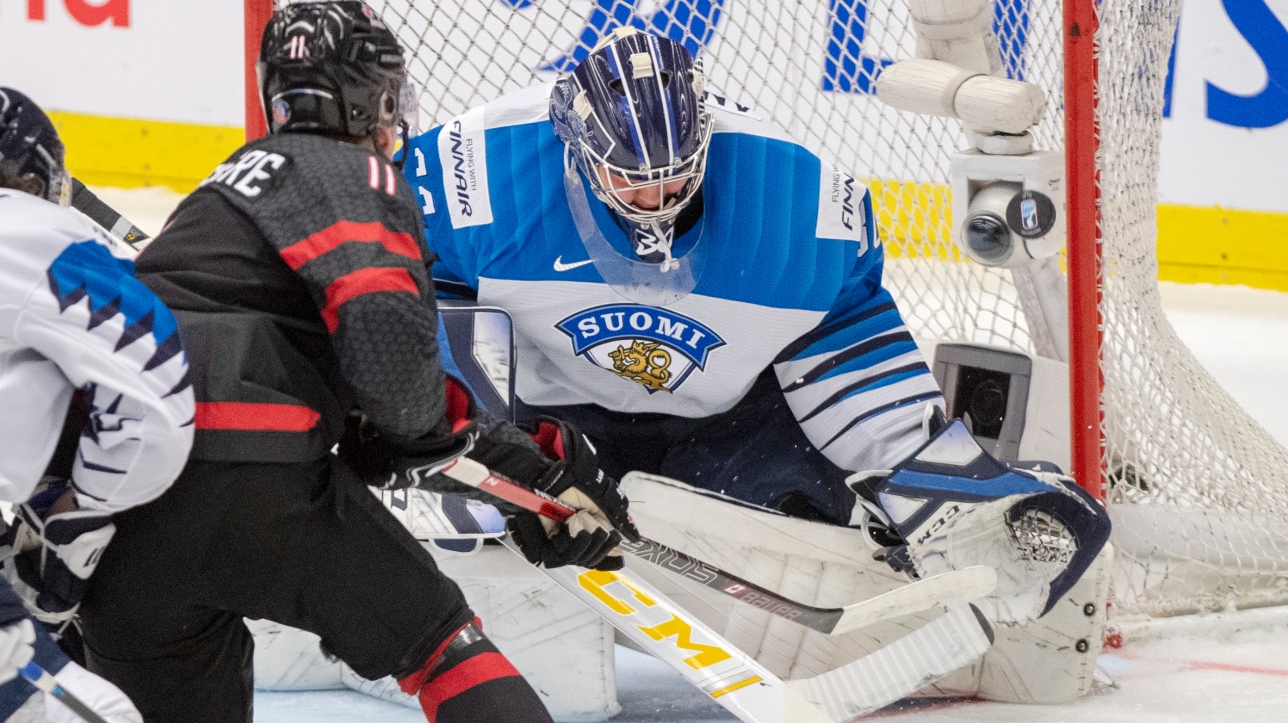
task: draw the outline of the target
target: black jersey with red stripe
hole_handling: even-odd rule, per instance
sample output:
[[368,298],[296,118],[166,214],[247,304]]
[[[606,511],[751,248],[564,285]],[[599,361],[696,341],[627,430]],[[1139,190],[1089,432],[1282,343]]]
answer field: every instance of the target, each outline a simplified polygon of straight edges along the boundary
[[194,458],[232,461],[303,462],[324,455],[338,439],[348,409],[359,407],[386,436],[409,439],[423,436],[444,422],[444,379],[436,339],[436,314],[419,209],[409,185],[389,162],[363,147],[313,135],[279,133],[253,142],[236,152],[180,204],[164,230],[137,260],[138,276],[175,312],[189,354],[197,400]]

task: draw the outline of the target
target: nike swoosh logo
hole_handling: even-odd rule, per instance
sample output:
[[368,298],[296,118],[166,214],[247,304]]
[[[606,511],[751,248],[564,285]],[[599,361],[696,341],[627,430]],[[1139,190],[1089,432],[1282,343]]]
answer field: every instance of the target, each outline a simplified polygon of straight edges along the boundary
[[558,256],[553,265],[555,271],[560,272],[568,271],[592,263],[590,259],[585,260],[568,264],[562,263],[561,256]]

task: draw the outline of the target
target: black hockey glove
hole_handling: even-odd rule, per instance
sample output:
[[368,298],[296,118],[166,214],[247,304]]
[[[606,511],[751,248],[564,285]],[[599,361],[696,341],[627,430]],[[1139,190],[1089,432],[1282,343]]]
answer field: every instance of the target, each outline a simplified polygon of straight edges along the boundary
[[635,541],[640,537],[628,514],[628,501],[621,492],[617,480],[599,470],[595,449],[583,435],[564,422],[549,418],[541,418],[536,433],[529,437],[516,428],[497,428],[490,434],[480,438],[468,456],[500,474],[559,499],[578,512],[562,524],[527,512],[513,516],[508,526],[512,536],[530,562],[552,568],[568,564],[604,570],[620,570],[625,565],[619,547],[622,537]]
[[[384,437],[359,412],[351,414],[337,454],[364,483],[390,490],[414,486],[441,492],[462,494],[495,505],[511,517],[510,532],[530,562],[551,567],[570,565],[617,571],[624,565],[618,546],[623,535],[634,541],[639,536],[627,512],[627,501],[616,480],[602,473],[592,446],[583,436],[564,423],[551,419],[540,420],[537,433],[530,435],[511,424],[480,414],[463,385],[449,377],[446,390],[447,410],[443,430],[412,441]],[[517,483],[558,498],[579,513],[562,524],[500,502],[486,494],[435,472],[463,454]]]
[[363,483],[381,489],[398,489],[414,486],[419,478],[431,474],[434,468],[444,465],[462,455],[473,442],[469,434],[453,434],[445,430],[436,431],[417,439],[392,438],[381,434],[363,413],[355,410],[346,419],[346,428],[338,446],[338,456]]
[[90,577],[115,531],[109,512],[76,509],[51,514],[54,503],[71,489],[65,480],[49,482],[27,502],[17,508],[14,523],[3,533],[4,559],[3,574],[23,600],[31,614],[55,631],[73,617],[88,586]]

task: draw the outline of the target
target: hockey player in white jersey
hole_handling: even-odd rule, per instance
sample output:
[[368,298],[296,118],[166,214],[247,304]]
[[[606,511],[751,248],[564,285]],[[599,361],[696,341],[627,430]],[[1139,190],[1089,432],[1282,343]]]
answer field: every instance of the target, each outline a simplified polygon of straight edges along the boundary
[[[0,275],[0,441],[0,499],[22,505],[3,538],[3,583],[0,597],[0,681],[0,718],[11,721],[80,721],[68,707],[15,676],[16,668],[31,658],[55,675],[60,684],[110,722],[143,720],[121,691],[67,659],[45,630],[65,628],[75,613],[99,557],[114,533],[110,514],[153,500],[169,487],[184,465],[192,439],[193,398],[185,358],[173,316],[149,290],[134,279],[130,250],[65,205],[70,198],[71,184],[63,165],[63,146],[47,116],[26,95],[0,87],[0,245],[5,260]],[[45,625],[33,625],[25,607]]]
[[[977,451],[940,457],[932,450],[961,448],[937,415],[944,400],[891,295],[881,285],[883,258],[864,184],[810,152],[756,112],[707,91],[702,70],[680,43],[622,27],[605,39],[566,77],[479,106],[412,140],[405,171],[420,195],[438,288],[506,309],[514,320],[518,363],[516,394],[529,413],[569,420],[593,440],[605,472],[619,477],[633,470],[669,477],[709,492],[805,519],[877,529],[893,567],[924,572],[963,567],[966,560],[1004,569],[1006,599],[990,608],[1010,623],[1042,615],[1081,575],[1107,539],[1108,518],[1072,484],[984,464],[987,474],[1010,482],[984,485],[973,466]],[[1069,509],[1060,521],[1073,541],[1055,566],[1032,566],[1001,521],[1025,499],[1043,511]],[[958,553],[944,553],[944,527],[954,528]],[[908,517],[911,488],[922,490],[918,512]],[[966,529],[979,530],[987,544],[969,538]]]

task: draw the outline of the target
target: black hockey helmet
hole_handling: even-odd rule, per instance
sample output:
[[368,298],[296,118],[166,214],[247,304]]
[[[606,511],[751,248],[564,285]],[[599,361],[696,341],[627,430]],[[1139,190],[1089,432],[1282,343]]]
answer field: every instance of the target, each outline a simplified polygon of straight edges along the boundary
[[[605,38],[569,75],[557,82],[551,97],[551,115],[557,135],[566,143],[598,197],[624,218],[638,224],[670,224],[700,187],[713,123],[703,101],[705,79],[699,66],[681,43],[646,33],[623,26]],[[642,210],[622,201],[617,190],[657,187],[679,180],[688,181],[682,191],[654,210]],[[596,167],[616,175],[615,184],[605,185]]]
[[261,95],[270,132],[301,132],[332,133],[355,137],[370,137],[378,127],[398,125],[403,115],[414,110],[415,101],[406,77],[403,50],[395,35],[365,2],[354,0],[296,2],[275,12],[265,29],[262,40],[258,68]]
[[71,186],[64,164],[64,147],[54,126],[46,114],[27,96],[10,88],[0,87],[0,187],[15,188],[63,205],[70,199]]

